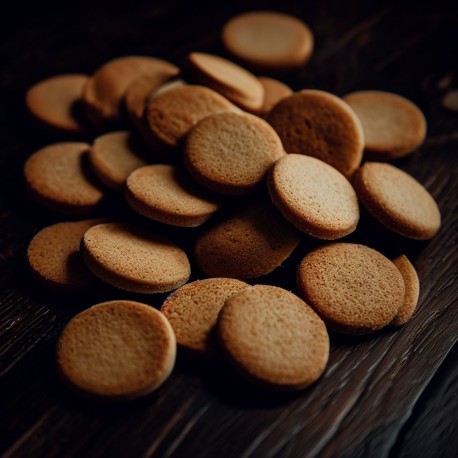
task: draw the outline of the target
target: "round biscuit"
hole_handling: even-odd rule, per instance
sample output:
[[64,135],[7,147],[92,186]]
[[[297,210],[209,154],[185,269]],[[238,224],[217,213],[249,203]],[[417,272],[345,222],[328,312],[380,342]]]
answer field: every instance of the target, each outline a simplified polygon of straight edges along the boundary
[[302,66],[311,56],[313,49],[313,34],[307,25],[295,17],[275,11],[254,11],[241,14],[228,21],[222,31],[222,41],[228,51],[238,59],[250,66],[271,71],[288,70]]
[[397,314],[403,303],[405,290],[403,278],[396,266],[388,259],[377,251],[362,245],[347,243],[334,243],[319,247],[306,255],[300,264],[297,274],[297,285],[301,295],[315,310],[331,329],[348,334],[366,334],[374,332],[389,324]]
[[348,180],[338,171],[331,166],[320,160],[312,157],[294,154],[288,154],[274,164],[269,173],[268,182],[269,192],[273,202],[287,220],[306,233],[321,239],[333,240],[349,234],[355,230],[359,219],[359,209],[357,196]]
[[210,116],[204,119],[191,129],[185,143],[184,152],[185,165],[194,178],[209,189],[220,193],[232,195],[242,195],[253,191],[264,179],[268,170],[277,160],[285,155],[280,138],[268,123],[256,116],[245,113],[231,113],[227,112]]
[[233,62],[224,58],[214,55],[194,52],[188,55],[187,64],[187,70],[191,79],[218,92],[236,105],[247,111],[255,112],[262,107],[264,96],[264,88],[257,78],[251,73]]
[[66,74],[52,77],[44,80],[36,84],[29,89],[26,95],[26,105],[29,111],[35,119],[42,125],[54,131],[61,133],[79,135],[84,134],[88,129],[87,123],[80,112],[80,106],[83,89],[88,80],[88,76],[80,74]]
[[227,111],[233,111],[237,109],[233,104],[213,90],[202,86],[190,85],[175,87],[153,98],[147,107],[145,112],[146,120],[151,136],[154,140],[158,148],[166,151],[172,149],[177,148],[190,129],[201,120],[210,115]]
[[202,357],[209,357],[216,353],[214,333],[218,315],[226,300],[232,295],[248,287],[247,283],[235,279],[225,278],[210,278],[189,283],[179,288],[168,297],[162,306],[161,311],[168,319],[174,331],[179,347],[194,355]]
[[178,74],[179,70],[176,66],[164,60],[151,57],[141,56],[128,56],[114,59],[106,63],[96,70],[95,72],[89,79],[84,87],[82,99],[85,112],[88,117],[95,126],[102,129],[118,125],[122,119],[122,101],[126,90],[132,81],[142,75],[147,74],[162,76],[165,78],[169,78]]
[[125,400],[141,397],[157,389],[170,375],[175,364],[176,350],[176,341],[172,328],[163,314],[148,305],[131,301],[119,300],[97,304],[75,316],[62,331],[57,344],[56,356],[59,373],[69,386],[82,394],[107,400]]
[[88,154],[89,163],[95,175],[107,186],[115,190],[123,190],[127,177],[135,170],[148,164],[145,160],[146,154],[146,149],[141,142],[130,131],[119,131],[105,134],[96,138]]
[[282,100],[271,110],[266,119],[271,124],[278,134],[287,153],[303,154],[321,159],[334,167],[347,177],[351,176],[361,163],[364,146],[364,135],[360,121],[348,104],[338,97],[327,92],[316,90],[302,90]]
[[260,110],[256,114],[260,116],[265,117],[271,110],[276,104],[285,98],[293,94],[292,89],[282,82],[272,78],[264,77],[258,77],[258,79],[264,87],[264,97],[263,104]]
[[129,205],[137,212],[150,219],[167,224],[184,227],[195,227],[201,225],[219,209],[220,205],[218,199],[210,194],[206,189],[195,183],[185,170],[177,166],[167,165],[152,165],[137,169],[128,177],[125,192],[125,197]]
[[82,221],[58,223],[44,228],[35,235],[30,242],[27,249],[27,258],[30,269],[35,279],[42,285],[58,292],[74,292],[87,290],[95,286],[96,282],[95,278],[83,263],[79,250],[82,237],[87,230],[93,226],[102,223],[103,219],[91,219]]
[[91,228],[84,234],[81,244],[81,253],[84,261],[93,274],[105,282],[117,288],[133,292],[149,294],[170,291],[184,284],[190,276],[190,264],[185,252],[170,240],[147,231],[127,224],[117,223],[106,223]]
[[423,240],[432,238],[439,230],[441,223],[441,217],[439,209],[434,199],[424,187],[410,175],[398,168],[386,163],[367,162],[354,174],[353,184],[358,197],[367,210],[381,223],[393,231],[409,238]]
[[249,279],[260,277],[271,272],[286,260],[297,246],[300,240],[300,234],[286,221],[282,217],[273,205],[269,203],[261,203],[244,210],[207,230],[198,237],[194,249],[194,257],[201,270],[209,276]]
[[220,343],[224,352],[239,371],[252,380],[270,388],[288,390],[296,390],[305,388],[317,380],[325,370],[329,355],[329,337],[324,323],[306,303],[290,292],[274,286],[258,285],[246,289],[229,297],[226,301],[218,317],[217,328]]
[[365,155],[372,160],[389,160],[405,156],[415,151],[423,142],[426,135],[426,120],[420,109],[409,100],[396,94],[379,91],[358,91],[343,97],[344,101],[350,105],[360,120],[363,128],[365,141]]
[[418,275],[413,265],[405,255],[401,255],[393,260],[393,262],[400,272],[404,280],[405,288],[405,294],[404,301],[400,309],[391,324],[394,326],[400,326],[405,324],[412,316],[418,304],[420,285]]
[[28,158],[24,166],[24,175],[27,189],[30,194],[38,203],[51,210],[61,213],[73,215],[85,215],[94,211],[104,197],[104,191],[98,183],[88,173],[86,161],[90,144],[76,142],[65,142],[49,145],[37,151]]

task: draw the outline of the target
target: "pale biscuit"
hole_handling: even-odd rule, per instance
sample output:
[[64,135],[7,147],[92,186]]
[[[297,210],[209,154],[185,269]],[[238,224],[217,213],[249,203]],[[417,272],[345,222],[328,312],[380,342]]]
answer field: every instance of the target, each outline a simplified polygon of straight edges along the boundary
[[85,233],[81,243],[81,253],[86,264],[93,274],[105,282],[115,287],[129,291],[148,294],[170,291],[182,285],[188,280],[190,273],[190,265],[185,252],[170,240],[147,231],[127,224],[115,223],[107,223],[93,227]]
[[236,368],[250,379],[270,388],[288,390],[296,390],[305,388],[317,380],[325,370],[329,354],[329,337],[324,323],[310,307],[298,297],[290,292],[278,287],[263,285],[258,285],[244,290],[228,298],[218,317],[217,330],[222,349]]
[[127,88],[132,81],[142,75],[146,74],[157,75],[160,77],[169,78],[175,76],[180,70],[172,64],[161,59],[143,56],[129,56],[115,59],[108,62],[101,66],[90,78],[84,88],[83,95],[83,101],[86,115],[96,127],[103,128],[115,126],[119,124],[122,118],[121,107],[121,103]]
[[285,98],[293,94],[292,89],[282,82],[272,78],[264,77],[258,77],[258,79],[264,87],[264,97],[263,104],[260,110],[256,114],[263,117],[267,115],[276,104]]
[[42,125],[52,130],[60,133],[80,135],[87,131],[88,127],[82,115],[80,104],[84,85],[87,83],[88,79],[87,75],[77,74],[68,74],[51,77],[36,84],[28,90],[25,101],[28,109],[35,119]]
[[126,400],[141,397],[159,388],[172,372],[175,363],[176,351],[176,341],[172,328],[163,314],[148,305],[131,301],[119,300],[97,304],[75,316],[65,327],[58,340],[56,354],[58,370],[64,380],[70,387],[84,395],[109,400]]
[[93,212],[103,199],[105,193],[100,186],[89,174],[85,163],[86,155],[90,147],[87,143],[65,142],[47,146],[37,151],[28,158],[24,166],[24,173],[27,190],[36,201],[48,209],[65,214],[76,215],[84,215]]
[[195,244],[194,255],[197,264],[203,272],[210,276],[227,277],[242,279],[249,279],[256,278],[271,272],[285,261],[297,246],[300,240],[300,235],[288,222],[284,220],[272,204],[268,203],[261,203],[244,210],[207,230],[200,235]]
[[361,162],[364,146],[364,135],[360,121],[350,107],[341,99],[332,94],[317,90],[302,90],[279,102],[271,111],[266,119],[274,128],[277,132],[287,153],[302,154],[315,157],[328,163],[348,177],[357,169]]
[[154,98],[147,107],[145,113],[146,119],[151,135],[159,149],[167,151],[178,147],[190,129],[201,120],[210,115],[227,111],[234,111],[238,109],[229,101],[211,89],[202,86],[190,85],[186,85],[181,87],[176,87],[169,90]]
[[204,119],[191,129],[185,143],[184,154],[185,165],[196,180],[213,191],[231,195],[241,195],[249,193],[263,181],[271,165],[285,154],[279,137],[269,124],[256,116],[245,113],[221,113]]
[[422,185],[407,173],[387,163],[366,162],[354,175],[353,182],[356,193],[364,206],[378,221],[393,231],[409,238],[423,240],[432,238],[440,228],[441,222],[441,217],[439,209],[434,199]]
[[379,91],[357,91],[346,96],[342,99],[350,105],[361,121],[364,133],[366,155],[372,160],[389,160],[405,156],[416,150],[424,141],[426,134],[426,121],[424,115],[417,106],[407,99],[396,94]]
[[30,242],[27,251],[27,260],[32,273],[40,284],[58,292],[74,292],[88,290],[96,285],[96,280],[82,261],[79,250],[81,240],[84,234],[90,227],[102,223],[103,219],[92,219],[83,221],[59,223],[46,227],[36,234]]
[[185,170],[177,166],[167,165],[152,165],[138,169],[128,177],[125,192],[125,197],[130,206],[137,212],[153,220],[172,225],[184,227],[195,227],[201,225],[219,209],[220,205],[218,198],[211,195],[206,189],[195,183]]
[[161,311],[168,319],[174,331],[178,346],[184,350],[196,356],[203,357],[210,357],[216,353],[214,331],[218,315],[225,302],[232,295],[250,286],[246,283],[235,279],[223,278],[211,278],[193,282],[183,286],[170,295],[162,306]]
[[348,334],[366,334],[374,332],[389,324],[397,314],[403,303],[405,290],[403,278],[396,266],[388,259],[380,253],[363,245],[347,243],[334,243],[317,248],[305,256],[300,264],[297,274],[297,285],[301,295],[315,310],[331,329]]
[[119,131],[105,134],[96,138],[88,154],[89,162],[93,172],[105,185],[115,190],[122,190],[128,177],[134,170],[147,165],[146,158],[146,149],[142,143],[129,131]]
[[238,106],[247,111],[254,112],[258,110],[262,107],[264,96],[264,88],[257,78],[252,74],[238,65],[224,58],[214,55],[194,52],[188,56],[187,71],[192,80],[198,83],[209,87],[219,93]]
[[222,33],[222,40],[227,50],[237,58],[252,67],[268,70],[289,70],[302,66],[311,56],[314,44],[313,35],[308,26],[297,18],[282,13],[271,11],[256,11],[241,14],[231,19],[224,27]]
[[401,255],[393,260],[393,262],[400,272],[404,280],[405,288],[405,294],[403,303],[391,324],[394,326],[400,326],[406,323],[412,316],[418,304],[420,285],[418,275],[414,267],[405,255]]
[[354,231],[359,219],[359,209],[357,196],[351,185],[343,175],[331,166],[320,160],[312,157],[294,154],[288,154],[274,164],[269,173],[268,184],[269,193],[273,202],[287,220],[306,233],[315,237],[328,240],[332,240],[343,237]]

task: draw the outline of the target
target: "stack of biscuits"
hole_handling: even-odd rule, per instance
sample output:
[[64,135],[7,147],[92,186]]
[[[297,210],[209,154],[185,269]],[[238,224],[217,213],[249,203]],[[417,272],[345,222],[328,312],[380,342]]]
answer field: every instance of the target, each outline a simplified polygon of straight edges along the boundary
[[[408,239],[428,240],[438,232],[441,221],[439,209],[428,191],[413,177],[387,162],[414,153],[426,136],[426,120],[417,106],[399,95],[378,91],[360,91],[341,97],[318,89],[293,90],[280,80],[254,75],[291,73],[303,67],[313,52],[313,36],[308,26],[295,18],[275,12],[250,12],[231,19],[222,30],[222,40],[232,59],[199,52],[190,53],[181,69],[162,59],[143,56],[120,57],[101,66],[91,75],[58,75],[34,85],[25,96],[28,109],[38,124],[71,140],[45,146],[28,158],[23,169],[27,191],[40,206],[71,219],[42,229],[30,242],[27,253],[31,274],[46,288],[66,293],[95,291],[103,283],[125,291],[144,294],[171,292],[159,309],[136,301],[120,300],[96,304],[74,317],[62,332],[57,345],[57,366],[64,381],[81,394],[106,399],[133,399],[157,389],[173,371],[177,350],[190,358],[209,360],[223,354],[239,373],[260,386],[278,390],[300,390],[315,382],[325,370],[329,354],[329,331],[355,335],[373,333],[387,326],[401,326],[410,319],[418,303],[419,281],[414,267],[404,254],[392,260],[368,246],[337,241],[357,230],[362,205],[378,223]],[[274,284],[256,284],[256,280],[278,269],[306,237],[324,241],[305,255],[297,267],[297,295]],[[126,202],[135,218],[107,218],[103,211],[106,196]],[[188,228],[193,243],[190,251],[169,227]],[[151,231],[151,219],[161,230]],[[192,265],[194,281],[189,282]]]

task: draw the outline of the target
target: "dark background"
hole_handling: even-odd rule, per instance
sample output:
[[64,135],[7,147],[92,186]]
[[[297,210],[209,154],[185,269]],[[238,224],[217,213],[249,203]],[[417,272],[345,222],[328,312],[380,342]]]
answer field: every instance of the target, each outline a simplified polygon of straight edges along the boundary
[[[447,90],[458,85],[458,18],[449,2],[435,2],[427,5],[401,2],[332,1],[328,2],[286,1],[183,2],[170,0],[153,2],[92,2],[64,3],[60,2],[12,3],[1,17],[0,140],[0,451],[7,456],[255,456],[355,456],[458,457],[457,398],[458,377],[456,340],[458,332],[456,265],[458,115],[442,109],[441,100]],[[443,216],[443,226],[433,241],[416,243],[388,233],[363,212],[360,227],[347,240],[369,244],[390,257],[404,251],[416,265],[421,283],[419,310],[404,328],[355,339],[331,335],[332,349],[329,365],[322,379],[307,390],[293,394],[266,393],[241,381],[221,360],[205,364],[180,358],[172,376],[155,394],[129,404],[106,405],[81,399],[62,386],[54,370],[54,345],[61,328],[79,311],[101,300],[130,297],[159,307],[164,296],[131,295],[105,287],[90,295],[57,296],[37,288],[30,279],[25,265],[25,250],[32,235],[46,225],[65,219],[38,208],[24,194],[21,174],[24,161],[35,149],[60,139],[39,131],[28,118],[23,102],[25,90],[39,80],[60,73],[91,72],[111,58],[132,54],[154,55],[182,65],[188,52],[197,50],[225,54],[219,41],[220,26],[238,12],[267,7],[298,16],[308,23],[315,34],[316,46],[312,59],[303,70],[282,78],[295,89],[318,88],[342,95],[357,89],[389,90],[410,98],[423,110],[428,122],[428,138],[418,152],[396,163],[424,184],[437,200]],[[165,232],[186,248],[191,246],[196,232],[153,225],[134,215],[114,195],[102,211],[108,215],[120,215]],[[294,276],[300,258],[318,243],[306,237],[286,264],[258,283],[270,282],[295,291]]]

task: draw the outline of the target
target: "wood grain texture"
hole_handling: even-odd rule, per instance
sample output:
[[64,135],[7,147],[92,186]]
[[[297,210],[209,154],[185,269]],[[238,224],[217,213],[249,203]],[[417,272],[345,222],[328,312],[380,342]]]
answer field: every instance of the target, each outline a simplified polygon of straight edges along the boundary
[[[458,117],[442,109],[443,79],[449,75],[449,85],[458,85],[458,19],[443,2],[427,7],[396,2],[333,1],[327,2],[271,1],[268,6],[303,18],[315,32],[316,50],[310,62],[300,73],[286,76],[286,82],[294,88],[319,88],[343,95],[357,89],[389,90],[408,97],[420,106],[428,120],[428,137],[420,151],[395,163],[423,183],[438,201],[444,223],[438,235],[429,242],[408,241],[381,228],[364,212],[358,230],[344,240],[367,244],[392,257],[404,251],[415,264],[421,283],[419,307],[410,323],[398,330],[387,330],[365,338],[345,338],[334,334],[329,365],[322,379],[307,390],[294,394],[270,394],[244,383],[222,360],[206,365],[180,359],[174,373],[161,389],[147,398],[122,405],[107,405],[80,399],[68,391],[58,380],[54,362],[55,341],[61,329],[75,313],[101,300],[129,298],[160,306],[165,296],[142,297],[103,287],[92,295],[58,296],[36,288],[25,267],[25,249],[34,232],[61,219],[35,206],[23,192],[21,170],[26,157],[40,147],[58,139],[35,128],[25,112],[22,99],[27,88],[42,78],[63,72],[89,72],[110,58],[130,54],[148,54],[168,59],[180,66],[190,50],[225,54],[217,38],[224,22],[238,12],[266,7],[266,2],[252,0],[208,3],[169,0],[123,4],[79,2],[71,11],[62,1],[47,9],[41,4],[23,12],[17,5],[0,31],[2,71],[0,79],[0,141],[0,406],[1,410],[0,453],[9,457],[115,456],[284,457],[322,456],[381,457],[457,456],[458,381],[456,340],[458,335],[456,230],[458,215]],[[278,284],[295,291],[294,273],[301,257],[320,242],[306,237],[286,264],[258,282]],[[146,223],[189,249],[197,231]],[[104,208],[104,215],[121,216],[133,221],[144,221],[113,198]],[[192,279],[201,277],[195,270]]]

